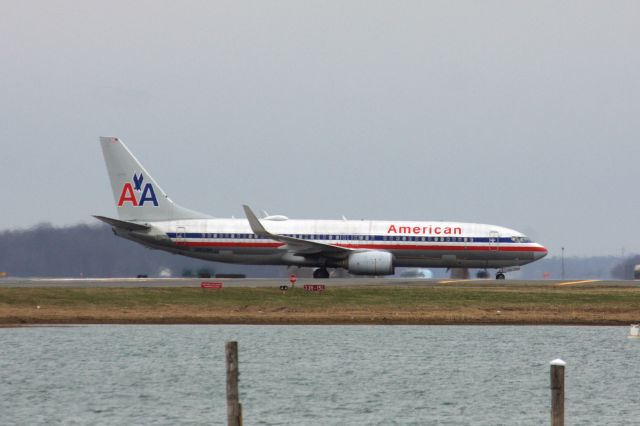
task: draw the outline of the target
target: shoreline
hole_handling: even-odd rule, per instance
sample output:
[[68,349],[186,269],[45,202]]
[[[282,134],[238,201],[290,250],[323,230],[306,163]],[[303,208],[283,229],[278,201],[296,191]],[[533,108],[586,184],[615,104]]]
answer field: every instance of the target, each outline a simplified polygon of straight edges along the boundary
[[164,326],[171,325],[180,326],[185,325],[202,326],[207,325],[211,326],[220,325],[244,325],[267,326],[321,326],[507,326],[530,327],[534,326],[581,327],[605,327],[610,326],[623,327],[627,327],[633,323],[627,322],[551,322],[547,323],[505,322],[471,322],[467,323],[441,322],[421,322],[423,323],[403,322],[325,322],[321,321],[304,323],[304,322],[204,322],[189,321],[145,322],[122,321],[98,322],[94,321],[84,322],[68,321],[70,322],[39,322],[5,323],[0,324],[0,329],[15,328],[60,327],[81,327],[115,325],[121,326],[132,325]]
[[179,314],[172,309],[172,314],[119,313],[111,311],[101,313],[95,312],[62,312],[34,314],[32,308],[20,313],[14,312],[8,315],[0,309],[0,328],[5,327],[64,325],[238,325],[457,325],[461,326],[480,325],[500,325],[523,326],[547,325],[566,326],[624,326],[638,322],[637,317],[626,315],[606,315],[583,312],[577,315],[546,315],[538,310],[527,315],[522,312],[514,311],[509,315],[493,314],[472,315],[468,312],[451,312],[429,315],[420,315],[416,313],[405,313],[398,315],[370,311],[366,313],[340,313],[324,314],[299,312],[289,315],[281,313],[245,314],[219,312],[214,314],[196,315],[185,313]]

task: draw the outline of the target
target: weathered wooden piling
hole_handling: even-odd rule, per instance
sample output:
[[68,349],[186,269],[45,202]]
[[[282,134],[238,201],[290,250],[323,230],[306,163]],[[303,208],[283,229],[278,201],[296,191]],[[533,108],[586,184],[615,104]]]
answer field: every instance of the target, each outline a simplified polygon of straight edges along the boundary
[[551,426],[564,426],[564,399],[565,369],[566,363],[560,359],[556,359],[550,362],[550,377],[551,399]]
[[236,341],[226,342],[225,350],[226,358],[226,374],[227,412],[227,422],[229,426],[242,426],[242,414],[241,405],[239,399],[239,395],[238,378],[239,374],[238,361],[238,345]]

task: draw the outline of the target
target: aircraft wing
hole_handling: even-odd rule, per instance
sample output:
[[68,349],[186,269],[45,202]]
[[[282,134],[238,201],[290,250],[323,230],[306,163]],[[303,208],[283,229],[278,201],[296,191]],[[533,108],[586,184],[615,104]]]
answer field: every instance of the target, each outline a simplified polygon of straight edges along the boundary
[[102,216],[93,216],[97,219],[117,228],[124,229],[130,231],[143,231],[151,229],[151,226],[145,225],[114,219]]
[[256,235],[285,243],[287,244],[287,248],[296,253],[301,255],[310,254],[323,255],[331,257],[345,257],[354,250],[348,248],[327,244],[277,234],[269,233],[248,205],[242,205],[252,230]]

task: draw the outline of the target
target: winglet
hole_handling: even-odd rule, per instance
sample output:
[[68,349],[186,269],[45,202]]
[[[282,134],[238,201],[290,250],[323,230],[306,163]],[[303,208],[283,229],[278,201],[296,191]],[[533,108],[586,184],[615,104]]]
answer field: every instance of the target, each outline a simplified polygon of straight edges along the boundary
[[306,240],[278,234],[273,234],[266,230],[264,226],[250,208],[248,205],[242,205],[252,230],[258,236],[285,243],[287,248],[291,251],[300,254],[322,254],[331,257],[343,258],[353,251],[351,249],[339,246],[326,244],[314,241]]
[[256,235],[264,237],[270,237],[273,235],[267,231],[252,210],[246,205],[242,205],[252,230]]

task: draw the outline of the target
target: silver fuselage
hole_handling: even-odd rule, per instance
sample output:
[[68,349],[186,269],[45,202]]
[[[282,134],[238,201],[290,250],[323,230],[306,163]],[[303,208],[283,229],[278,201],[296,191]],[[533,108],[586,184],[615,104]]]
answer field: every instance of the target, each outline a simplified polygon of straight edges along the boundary
[[[271,221],[262,219],[272,232],[297,238],[351,249],[355,251],[376,250],[387,251],[393,254],[395,267],[435,267],[500,268],[524,265],[544,257],[548,252],[542,245],[530,241],[522,234],[512,229],[490,225],[450,222],[351,221],[345,220],[285,220]],[[117,234],[150,247],[196,258],[229,263],[287,265],[315,267],[323,266],[332,267],[342,266],[339,261],[320,256],[291,253],[287,244],[258,236],[253,233],[246,219],[203,219],[193,220],[146,222],[152,229],[146,232],[116,229]]]

